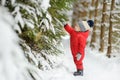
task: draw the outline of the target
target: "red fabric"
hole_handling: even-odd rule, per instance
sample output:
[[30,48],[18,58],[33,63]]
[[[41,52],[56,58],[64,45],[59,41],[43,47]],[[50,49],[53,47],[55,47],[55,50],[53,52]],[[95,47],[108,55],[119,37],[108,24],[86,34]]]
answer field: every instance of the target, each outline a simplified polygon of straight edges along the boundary
[[[70,34],[70,44],[71,50],[75,64],[76,64],[76,68],[79,69],[83,69],[83,62],[82,62],[84,58],[85,53],[84,49],[85,51],[86,41],[89,34],[89,31],[83,32],[79,32],[75,31],[72,27],[70,27],[67,23],[64,27],[66,31]],[[76,56],[78,52],[81,53],[81,57],[79,61],[77,60]]]

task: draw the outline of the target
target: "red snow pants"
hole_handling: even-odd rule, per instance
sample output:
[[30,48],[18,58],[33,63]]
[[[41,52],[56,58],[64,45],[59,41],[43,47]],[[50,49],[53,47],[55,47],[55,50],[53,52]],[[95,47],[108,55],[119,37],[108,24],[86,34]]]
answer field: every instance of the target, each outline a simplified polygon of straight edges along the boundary
[[[71,27],[70,27],[67,23],[64,27],[66,31],[70,34],[70,46],[72,54],[74,61],[75,64],[77,69],[83,70],[83,61],[85,54],[85,50],[86,42],[89,32],[89,31],[82,32],[78,32],[76,31]],[[80,59],[78,60],[77,61],[77,57],[76,57],[79,52],[81,55]]]

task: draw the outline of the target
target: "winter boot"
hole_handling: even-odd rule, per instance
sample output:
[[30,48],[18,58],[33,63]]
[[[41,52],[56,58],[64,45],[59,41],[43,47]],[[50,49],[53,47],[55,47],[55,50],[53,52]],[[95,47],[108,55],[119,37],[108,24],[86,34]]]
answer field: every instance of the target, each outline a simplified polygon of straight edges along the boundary
[[76,73],[75,71],[73,75],[76,76],[83,76],[83,70],[77,70]]

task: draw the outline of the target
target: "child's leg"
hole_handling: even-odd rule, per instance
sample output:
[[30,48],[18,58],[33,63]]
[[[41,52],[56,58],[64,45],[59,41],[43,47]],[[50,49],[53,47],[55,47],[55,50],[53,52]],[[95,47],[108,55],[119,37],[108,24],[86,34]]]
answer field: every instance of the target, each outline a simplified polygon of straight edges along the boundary
[[82,53],[80,59],[78,61],[76,56],[75,59],[76,68],[80,70],[83,70],[83,65],[84,53]]
[[[84,56],[84,54],[82,54],[81,53],[80,58],[77,59],[78,56],[79,58],[79,54],[76,58],[75,56],[75,62],[77,70],[76,73],[75,71],[73,75],[76,76],[83,76],[83,63],[82,63]],[[78,59],[79,59],[79,60],[78,61]]]
[[72,54],[74,61],[75,64],[77,69],[83,69],[83,63],[82,62],[84,58],[84,52],[80,53],[81,55],[80,59],[78,61],[76,56],[78,51],[74,49],[71,49],[72,53]]

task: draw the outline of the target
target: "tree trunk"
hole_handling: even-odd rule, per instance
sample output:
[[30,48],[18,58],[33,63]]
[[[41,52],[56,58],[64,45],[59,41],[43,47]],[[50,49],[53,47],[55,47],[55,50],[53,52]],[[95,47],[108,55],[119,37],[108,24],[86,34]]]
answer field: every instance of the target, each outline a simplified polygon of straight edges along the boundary
[[98,16],[98,4],[99,0],[95,0],[97,1],[94,3],[96,3],[95,8],[95,17],[94,15],[95,18],[94,23],[93,32],[90,44],[90,47],[95,48],[94,42],[95,44],[96,40],[96,25],[97,21],[96,17]]
[[111,5],[110,18],[109,22],[110,21],[109,31],[108,44],[107,56],[110,58],[111,57],[112,45],[112,14],[113,16],[112,12],[114,8],[115,0],[112,0],[111,3]]
[[78,0],[74,2],[73,6],[73,10],[72,23],[72,27],[74,25],[76,21],[81,20],[87,20],[88,16],[88,10],[86,10],[89,6],[90,2],[89,2],[85,0]]
[[79,0],[75,2],[74,1],[73,8],[72,21],[72,28],[74,26],[76,22],[79,18],[78,17],[79,13],[78,8],[79,10]]
[[[90,10],[89,15],[89,19],[92,19],[93,10]],[[93,8],[95,4],[95,0],[92,0],[91,5],[92,9]]]
[[104,51],[104,40],[105,28],[105,23],[104,25],[106,18],[106,13],[105,15],[107,4],[106,0],[103,1],[103,5],[102,18],[102,22],[101,27],[100,40],[100,47],[99,51],[102,52]]

